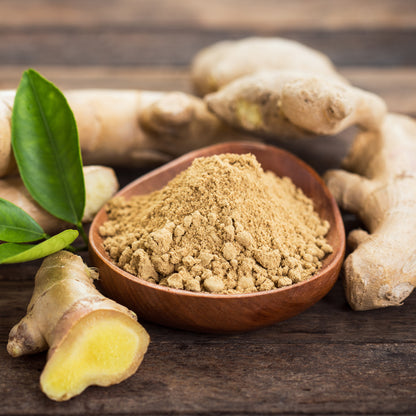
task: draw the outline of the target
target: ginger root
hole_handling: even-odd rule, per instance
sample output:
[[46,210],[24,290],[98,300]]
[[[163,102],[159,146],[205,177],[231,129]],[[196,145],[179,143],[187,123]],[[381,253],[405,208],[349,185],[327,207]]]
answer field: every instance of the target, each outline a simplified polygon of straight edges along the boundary
[[17,166],[13,156],[10,138],[11,136],[11,126],[10,122],[11,118],[15,92],[13,91],[5,91],[0,94],[0,178],[8,174],[17,172]]
[[[44,230],[48,234],[52,234],[60,231],[69,226],[65,222],[56,218],[48,213],[35,202],[30,195],[19,176],[11,176],[0,180],[0,197],[9,201],[20,207],[30,215]],[[90,222],[102,206],[115,194],[119,187],[118,181],[114,171],[110,168],[102,166],[92,166],[83,167],[86,193],[86,202],[82,222]]]
[[90,385],[107,386],[118,383],[135,373],[143,359],[149,343],[149,337],[146,331],[137,321],[133,312],[100,294],[95,288],[92,282],[97,273],[85,265],[80,257],[66,251],[62,251],[45,258],[36,276],[34,292],[28,307],[27,315],[11,330],[7,347],[9,354],[15,357],[45,350],[49,347],[46,365],[40,377],[41,388],[48,397],[57,401],[67,400],[80,393]]
[[222,41],[214,44],[202,50],[194,57],[191,68],[191,77],[194,89],[198,95],[202,96],[216,91],[238,78],[265,70],[281,70],[306,72],[316,75],[341,81],[346,83],[345,79],[337,72],[329,58],[320,52],[292,40],[280,38],[272,38],[252,37],[234,41]]
[[354,251],[348,256],[344,264],[345,286],[346,297],[353,310],[365,310],[400,305],[412,291],[416,285],[416,247],[415,242],[416,216],[413,210],[416,206],[416,121],[404,115],[389,114],[382,125],[379,132],[363,132],[357,136],[349,153],[344,162],[344,168],[350,172],[339,170],[328,171],[325,176],[326,183],[341,207],[358,215],[368,230],[354,230],[349,234],[348,243]]
[[345,83],[304,72],[276,71],[257,72],[257,73],[237,79],[224,87],[216,93],[208,94],[205,98],[208,106],[216,115],[235,127],[254,134],[275,139],[289,139],[306,137],[313,134],[326,135],[334,135],[352,125],[357,124],[366,130],[374,130],[378,128],[386,114],[386,106],[383,100],[375,94],[353,87]]
[[[242,135],[226,125],[207,109],[206,104],[199,98],[180,92],[158,92],[131,90],[74,90],[64,92],[76,119],[82,155],[84,164],[99,164],[111,166],[134,167],[147,167],[165,162],[175,157],[194,149],[218,142],[242,138]],[[2,91],[0,95],[0,177],[14,173],[15,165],[12,156],[10,138],[10,120],[14,96],[14,91]]]

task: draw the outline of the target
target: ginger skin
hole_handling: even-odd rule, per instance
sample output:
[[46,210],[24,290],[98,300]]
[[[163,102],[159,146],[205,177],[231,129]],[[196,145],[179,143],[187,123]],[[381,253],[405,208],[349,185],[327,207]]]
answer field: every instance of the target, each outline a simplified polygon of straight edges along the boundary
[[386,113],[386,106],[383,100],[376,95],[351,86],[345,83],[304,72],[274,71],[263,71],[235,80],[218,91],[205,97],[208,107],[219,117],[231,125],[246,132],[275,139],[290,139],[301,138],[313,135],[335,135],[350,126],[356,124],[367,130],[375,130],[381,123]]
[[146,331],[137,321],[133,312],[100,294],[92,283],[97,273],[85,265],[80,257],[66,251],[61,251],[46,258],[35,276],[35,287],[26,315],[10,332],[7,350],[14,357],[39,352],[49,348],[46,365],[40,377],[41,388],[50,399],[58,401],[67,400],[80,393],[90,385],[108,386],[122,381],[133,374],[141,363],[149,343],[149,337]]
[[253,74],[260,71],[267,70],[305,71],[309,73],[341,81],[346,83],[345,79],[337,72],[329,58],[320,52],[292,40],[277,38],[252,37],[234,41],[222,41],[214,44],[202,50],[194,57],[191,68],[191,77],[194,89],[198,95],[202,96],[216,91],[233,81],[244,76]]
[[[133,90],[76,90],[66,91],[65,95],[76,119],[84,165],[99,164],[109,166],[136,167],[144,168],[169,161],[175,157],[194,149],[226,140],[242,139],[243,135],[226,125],[207,109],[206,104],[199,98],[180,92],[157,92]],[[0,96],[0,177],[15,173],[16,169],[11,150],[10,120],[15,91],[1,91]]]
[[11,134],[11,127],[10,122],[14,98],[14,91],[5,91],[0,94],[0,178],[8,174],[17,172],[17,168],[16,163],[12,154],[12,149],[10,140]]
[[384,307],[401,305],[416,285],[416,253],[415,242],[416,216],[413,212],[416,202],[416,121],[403,115],[389,114],[382,125],[379,132],[364,132],[358,135],[344,163],[344,168],[350,172],[339,170],[328,171],[325,175],[326,183],[341,207],[358,215],[368,230],[354,230],[349,234],[348,242],[353,250],[344,263],[345,289],[347,299],[353,310],[366,310]]
[[[28,213],[44,230],[48,234],[53,234],[67,228],[68,224],[49,214],[36,203],[30,195],[19,176],[11,176],[0,180],[0,197],[13,203]],[[84,222],[90,222],[102,206],[115,194],[119,187],[118,181],[114,171],[110,168],[102,166],[91,166],[83,167],[86,193],[86,203],[82,220]]]

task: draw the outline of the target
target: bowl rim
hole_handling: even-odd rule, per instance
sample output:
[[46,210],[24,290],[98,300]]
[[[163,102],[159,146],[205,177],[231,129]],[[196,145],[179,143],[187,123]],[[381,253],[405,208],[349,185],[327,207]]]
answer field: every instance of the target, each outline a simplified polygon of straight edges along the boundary
[[215,154],[233,153],[229,150],[225,152],[217,151],[226,148],[237,146],[241,149],[243,147],[247,147],[247,154],[252,149],[266,151],[268,150],[279,151],[299,165],[311,175],[318,182],[330,204],[332,214],[334,217],[335,231],[340,244],[339,250],[330,253],[323,263],[327,262],[319,271],[308,279],[304,281],[280,288],[257,292],[230,294],[218,294],[207,292],[194,292],[182,289],[176,289],[149,282],[122,269],[113,263],[103,248],[98,247],[94,237],[96,235],[102,244],[103,238],[99,235],[98,228],[103,223],[97,224],[101,216],[105,215],[105,204],[95,216],[91,224],[89,232],[89,250],[93,250],[103,263],[115,273],[133,282],[146,287],[150,289],[159,290],[166,293],[188,297],[210,299],[230,299],[253,298],[277,293],[281,293],[302,287],[312,282],[320,279],[343,260],[345,253],[346,242],[344,225],[338,205],[335,199],[318,173],[309,165],[301,159],[290,152],[279,147],[251,141],[231,141],[204,147],[187,153],[139,177],[118,191],[112,198],[116,197],[127,192],[136,186],[136,184],[167,170],[173,165],[186,161],[191,161],[197,157],[205,157],[199,153],[206,151],[215,150]]

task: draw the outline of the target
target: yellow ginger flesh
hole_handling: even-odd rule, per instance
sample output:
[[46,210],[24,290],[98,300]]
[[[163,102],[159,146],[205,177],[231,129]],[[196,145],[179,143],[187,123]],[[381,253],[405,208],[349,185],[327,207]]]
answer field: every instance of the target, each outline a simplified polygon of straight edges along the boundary
[[142,350],[141,340],[143,336],[143,331],[138,331],[131,325],[130,318],[126,318],[123,314],[114,317],[113,311],[95,311],[76,324],[60,347],[46,364],[40,380],[42,390],[51,398],[55,400],[60,400],[78,395],[86,388],[91,385],[108,386],[122,380],[122,376],[131,371],[132,363],[136,364],[136,356],[138,351]]

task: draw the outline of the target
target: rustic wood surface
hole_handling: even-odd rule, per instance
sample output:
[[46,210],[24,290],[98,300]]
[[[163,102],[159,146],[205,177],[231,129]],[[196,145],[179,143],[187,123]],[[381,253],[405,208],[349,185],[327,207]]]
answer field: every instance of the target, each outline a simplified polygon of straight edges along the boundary
[[[340,281],[324,299],[300,315],[278,324],[256,331],[229,336],[207,335],[170,329],[143,322],[151,337],[151,344],[143,363],[135,375],[121,384],[107,388],[91,387],[80,396],[64,403],[53,403],[40,392],[38,380],[45,362],[45,354],[15,359],[8,356],[6,350],[8,331],[23,315],[33,287],[33,277],[39,265],[38,261],[14,266],[0,265],[0,415],[232,415],[286,415],[290,414],[327,415],[416,415],[416,294],[411,295],[402,307],[356,313],[347,306]],[[354,84],[380,94],[386,101],[390,110],[416,116],[416,2],[412,0],[295,0],[291,1],[199,0],[59,0],[0,0],[0,89],[16,88],[22,71],[29,67],[35,68],[62,88],[134,88],[190,91],[187,65],[198,50],[218,40],[254,35],[283,36],[303,42],[328,54],[340,69]],[[321,138],[301,144],[278,143],[311,164],[319,173],[339,165],[353,137],[352,129],[337,138]],[[120,169],[117,173],[123,186],[144,171]],[[352,215],[344,215],[346,228],[350,229],[358,223]]]

